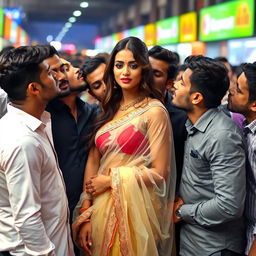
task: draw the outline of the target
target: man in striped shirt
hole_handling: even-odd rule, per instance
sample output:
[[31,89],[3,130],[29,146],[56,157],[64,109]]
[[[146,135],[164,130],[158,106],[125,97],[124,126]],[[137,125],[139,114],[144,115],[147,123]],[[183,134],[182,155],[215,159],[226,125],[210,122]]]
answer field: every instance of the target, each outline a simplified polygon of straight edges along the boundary
[[242,72],[238,79],[236,86],[230,89],[228,101],[228,107],[231,111],[243,114],[245,116],[244,127],[244,132],[247,143],[247,190],[245,212],[246,217],[247,221],[247,238],[246,255],[252,256],[256,255],[256,197],[256,62],[252,64],[242,64]]

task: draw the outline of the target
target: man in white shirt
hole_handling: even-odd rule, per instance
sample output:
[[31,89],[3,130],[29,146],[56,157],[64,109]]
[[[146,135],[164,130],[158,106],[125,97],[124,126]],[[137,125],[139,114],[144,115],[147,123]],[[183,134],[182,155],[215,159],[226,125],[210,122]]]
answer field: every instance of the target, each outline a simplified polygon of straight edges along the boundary
[[50,114],[44,111],[47,103],[60,93],[60,89],[45,59],[52,55],[50,46],[24,46],[12,50],[0,56],[0,75],[1,85],[8,95],[9,100],[8,111],[0,121],[0,242],[0,251],[6,251],[13,255],[26,256],[30,255],[47,256],[74,256],[68,221],[69,217],[68,206],[63,179],[58,163],[52,140]]
[[7,111],[7,95],[4,90],[3,91],[0,87],[0,119]]

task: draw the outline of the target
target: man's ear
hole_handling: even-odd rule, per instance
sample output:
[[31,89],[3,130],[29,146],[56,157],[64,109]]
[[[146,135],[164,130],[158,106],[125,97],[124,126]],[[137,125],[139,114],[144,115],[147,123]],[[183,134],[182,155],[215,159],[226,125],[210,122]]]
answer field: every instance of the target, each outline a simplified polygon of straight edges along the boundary
[[195,92],[191,94],[192,99],[191,103],[192,101],[192,104],[197,105],[203,101],[204,100],[203,95],[199,92]]
[[38,95],[40,91],[40,87],[38,83],[34,82],[33,82],[29,84],[27,88],[27,93],[30,95]]
[[250,107],[249,108],[252,112],[256,112],[256,101],[254,101],[250,103]]

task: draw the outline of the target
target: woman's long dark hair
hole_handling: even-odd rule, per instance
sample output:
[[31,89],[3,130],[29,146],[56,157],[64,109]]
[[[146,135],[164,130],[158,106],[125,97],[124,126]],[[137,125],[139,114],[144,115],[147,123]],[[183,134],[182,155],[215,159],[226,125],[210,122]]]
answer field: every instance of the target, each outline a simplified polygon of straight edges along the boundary
[[120,51],[126,49],[130,50],[133,54],[134,58],[138,65],[142,67],[142,76],[139,87],[141,96],[157,99],[162,101],[162,96],[160,91],[158,91],[154,84],[153,72],[150,64],[148,54],[148,50],[146,46],[139,38],[135,37],[127,37],[117,43],[112,52],[104,75],[103,79],[106,85],[106,93],[104,98],[102,102],[102,112],[98,116],[95,121],[92,137],[91,137],[93,141],[97,131],[102,125],[111,120],[112,120],[119,108],[122,97],[122,90],[115,80],[114,73],[114,67],[116,54]]

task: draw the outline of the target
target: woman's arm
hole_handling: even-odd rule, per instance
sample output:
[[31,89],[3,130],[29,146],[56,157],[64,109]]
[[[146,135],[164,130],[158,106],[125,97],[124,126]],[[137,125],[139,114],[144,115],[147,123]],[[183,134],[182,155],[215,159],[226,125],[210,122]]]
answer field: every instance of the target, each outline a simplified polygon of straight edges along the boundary
[[[91,178],[97,174],[100,164],[101,155],[96,146],[93,146],[90,150],[85,169],[85,173],[83,185],[83,191],[85,191],[90,194],[92,194],[93,191],[90,189],[92,188],[88,189],[87,188],[91,181]],[[85,209],[90,207],[91,206],[91,202],[90,198],[86,198],[83,202],[81,208],[81,209]]]

